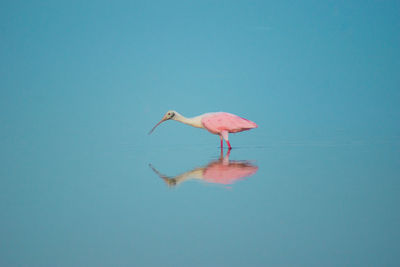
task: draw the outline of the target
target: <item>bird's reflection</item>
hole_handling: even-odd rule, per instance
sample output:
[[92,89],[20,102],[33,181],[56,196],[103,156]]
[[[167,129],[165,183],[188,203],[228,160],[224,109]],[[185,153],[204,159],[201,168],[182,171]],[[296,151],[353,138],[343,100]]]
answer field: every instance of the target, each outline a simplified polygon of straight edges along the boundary
[[172,187],[186,181],[195,179],[204,181],[208,183],[211,183],[227,185],[235,183],[237,181],[255,174],[258,169],[258,167],[245,160],[238,161],[236,160],[229,160],[230,152],[229,149],[224,158],[223,153],[221,149],[221,154],[219,159],[211,161],[206,166],[194,168],[194,169],[173,177],[171,177],[161,174],[153,165],[149,164],[149,165],[156,174],[165,181],[168,186]]

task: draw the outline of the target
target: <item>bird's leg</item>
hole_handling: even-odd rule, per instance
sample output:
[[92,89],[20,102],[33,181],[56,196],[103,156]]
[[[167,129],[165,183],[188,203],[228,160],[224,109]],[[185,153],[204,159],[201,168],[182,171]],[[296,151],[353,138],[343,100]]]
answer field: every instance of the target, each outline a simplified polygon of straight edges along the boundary
[[228,135],[228,131],[222,131],[221,134],[222,138],[224,139],[228,146],[228,149],[232,149],[231,144],[230,146]]
[[221,146],[220,146],[222,150],[223,147],[223,139],[221,135],[220,134]]
[[232,148],[229,141],[228,140],[226,141],[229,149],[230,151]]

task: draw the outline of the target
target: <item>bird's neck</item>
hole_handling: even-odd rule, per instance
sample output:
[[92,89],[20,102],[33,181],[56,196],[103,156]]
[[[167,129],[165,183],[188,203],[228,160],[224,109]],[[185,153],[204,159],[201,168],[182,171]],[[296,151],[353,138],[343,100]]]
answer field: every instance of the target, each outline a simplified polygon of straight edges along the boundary
[[175,115],[173,119],[182,123],[195,127],[200,128],[204,128],[203,124],[201,122],[202,116],[199,116],[191,118],[187,118],[180,114],[176,112],[175,111]]

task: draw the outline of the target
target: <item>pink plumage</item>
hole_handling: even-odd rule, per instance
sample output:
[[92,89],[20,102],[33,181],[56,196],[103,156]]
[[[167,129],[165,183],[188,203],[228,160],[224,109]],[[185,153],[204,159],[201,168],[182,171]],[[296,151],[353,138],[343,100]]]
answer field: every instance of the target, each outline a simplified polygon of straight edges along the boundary
[[227,131],[229,133],[234,133],[252,129],[253,128],[257,128],[257,124],[251,121],[230,113],[222,112],[217,112],[215,113],[211,113],[204,115],[201,121],[204,127],[210,132],[214,134],[222,134],[223,131]]
[[198,116],[191,118],[187,118],[183,116],[174,110],[169,110],[163,117],[151,130],[149,133],[150,135],[158,125],[167,120],[174,120],[199,128],[203,128],[214,134],[219,135],[221,140],[221,149],[223,146],[223,141],[224,139],[231,150],[231,147],[228,137],[229,133],[235,133],[252,129],[258,127],[256,123],[233,114],[224,112],[208,113]]

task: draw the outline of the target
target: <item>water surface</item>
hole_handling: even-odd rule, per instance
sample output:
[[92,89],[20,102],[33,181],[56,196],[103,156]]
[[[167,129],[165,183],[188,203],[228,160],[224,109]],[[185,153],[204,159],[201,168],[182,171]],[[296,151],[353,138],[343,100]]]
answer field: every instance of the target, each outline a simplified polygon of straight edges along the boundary
[[[181,146],[143,147],[125,144],[102,150],[98,147],[84,147],[61,154],[42,154],[40,159],[21,155],[19,168],[11,165],[7,176],[1,180],[2,244],[0,248],[2,266],[166,266],[289,266],[333,266],[344,265],[375,266],[380,265],[395,266],[398,258],[399,223],[398,202],[399,145],[395,141],[368,143],[331,143],[327,142],[279,143],[261,147],[237,147],[230,151],[224,150],[222,157],[219,148],[212,146]],[[170,179],[179,179],[173,183],[165,181]]]

